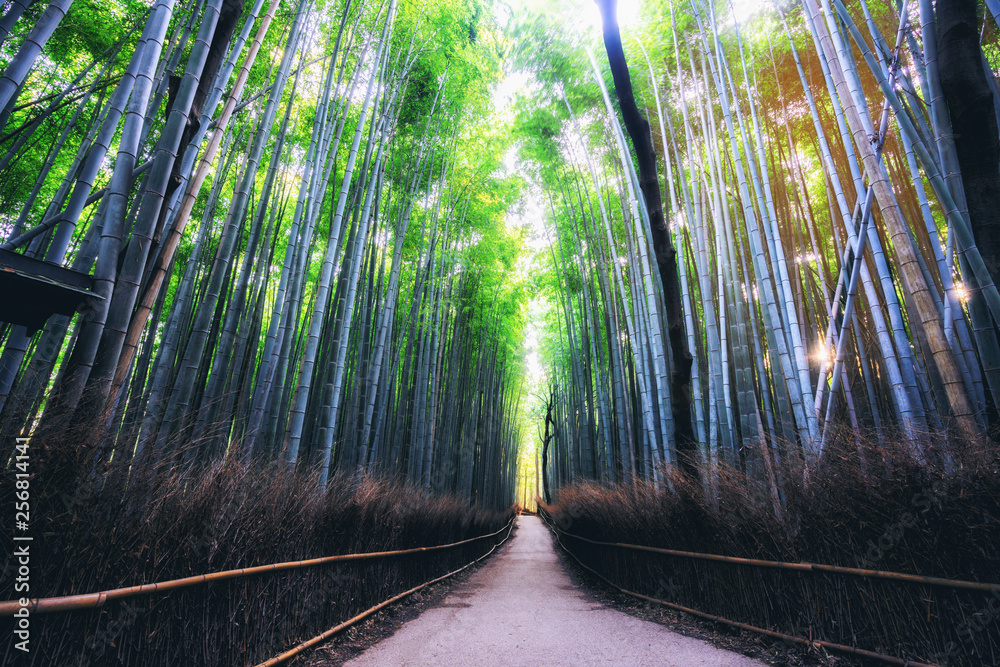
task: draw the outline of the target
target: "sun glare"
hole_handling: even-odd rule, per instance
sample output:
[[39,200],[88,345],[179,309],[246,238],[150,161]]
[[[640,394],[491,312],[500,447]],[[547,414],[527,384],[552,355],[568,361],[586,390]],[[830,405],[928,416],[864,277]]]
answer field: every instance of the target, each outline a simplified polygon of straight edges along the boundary
[[[639,22],[641,0],[619,0],[617,10],[618,23],[621,28],[626,28]],[[586,10],[590,25],[598,30],[602,30],[602,21],[600,11],[596,3],[591,0],[582,0],[586,3],[587,10]]]

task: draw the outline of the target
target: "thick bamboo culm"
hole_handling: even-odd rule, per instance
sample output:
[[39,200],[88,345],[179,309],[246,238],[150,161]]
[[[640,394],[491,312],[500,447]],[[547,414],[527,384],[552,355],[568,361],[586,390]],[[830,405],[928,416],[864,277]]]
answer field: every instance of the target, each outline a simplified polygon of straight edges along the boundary
[[[269,667],[284,662],[311,647],[323,642],[335,634],[366,618],[377,611],[426,587],[455,575],[487,557],[491,554],[511,536],[508,529],[508,534],[488,552],[458,569],[419,585],[390,598],[347,620],[279,655],[256,666],[259,667]],[[513,517],[509,523],[497,533],[512,527]]]
[[831,573],[890,580],[960,589],[990,592],[1000,592],[1000,584],[969,581],[877,570],[873,570],[804,562],[787,562],[745,558],[670,549],[625,543],[597,541],[564,531],[556,526],[554,529],[563,535],[593,544],[681,557],[752,566],[770,568]]
[[[338,562],[390,557],[447,549],[494,536],[508,528],[513,521],[513,517],[504,527],[492,533],[448,544],[391,551],[339,555],[264,565],[216,572],[162,582],[151,583],[92,593],[48,598],[32,599],[27,607],[33,614],[102,607],[107,601],[150,593],[187,587],[207,582],[238,578],[261,573],[297,569]],[[13,616],[16,611],[24,607],[18,600],[0,601],[0,616]]]

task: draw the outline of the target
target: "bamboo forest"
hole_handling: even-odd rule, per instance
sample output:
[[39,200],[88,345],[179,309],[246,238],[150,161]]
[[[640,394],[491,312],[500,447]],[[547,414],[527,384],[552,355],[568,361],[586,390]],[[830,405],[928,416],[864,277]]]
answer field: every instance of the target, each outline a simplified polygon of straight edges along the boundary
[[975,665],[1000,663],[1000,0],[1,0],[0,5],[0,498],[0,663],[33,665]]

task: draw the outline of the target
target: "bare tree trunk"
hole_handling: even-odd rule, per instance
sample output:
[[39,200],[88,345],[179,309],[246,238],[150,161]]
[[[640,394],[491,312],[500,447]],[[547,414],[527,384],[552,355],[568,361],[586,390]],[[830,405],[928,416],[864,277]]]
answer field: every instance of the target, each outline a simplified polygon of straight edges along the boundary
[[656,155],[652,143],[649,124],[636,105],[616,17],[617,0],[598,0],[604,27],[604,41],[625,126],[631,138],[636,154],[639,172],[639,181],[649,215],[651,236],[663,289],[663,296],[672,356],[671,377],[671,401],[679,466],[690,478],[697,475],[697,445],[694,436],[690,407],[692,357],[688,349],[682,308],[675,249],[672,245],[664,212],[656,168]]
[[1000,284],[1000,147],[993,95],[988,82],[979,38],[976,0],[947,0],[936,3],[937,40],[941,81],[951,118],[955,145],[975,241],[994,283]]

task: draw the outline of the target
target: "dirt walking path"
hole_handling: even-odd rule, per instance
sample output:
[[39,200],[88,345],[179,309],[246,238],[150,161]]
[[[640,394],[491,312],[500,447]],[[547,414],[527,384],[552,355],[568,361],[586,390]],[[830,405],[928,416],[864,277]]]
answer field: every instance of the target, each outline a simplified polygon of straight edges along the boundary
[[633,665],[750,667],[764,665],[745,656],[719,649],[699,640],[679,635],[656,623],[645,621],[592,601],[572,583],[559,561],[549,532],[537,517],[521,516],[513,541],[446,597],[443,602],[403,625],[396,633],[345,664],[351,667],[422,666],[524,666]]

